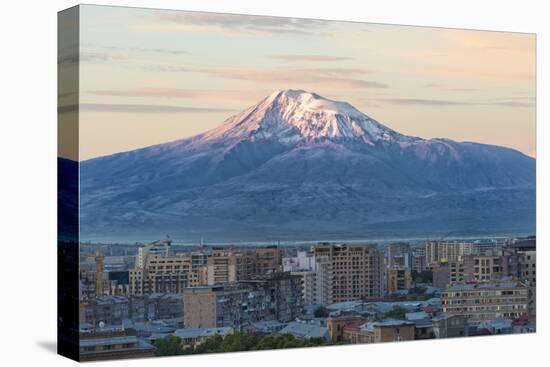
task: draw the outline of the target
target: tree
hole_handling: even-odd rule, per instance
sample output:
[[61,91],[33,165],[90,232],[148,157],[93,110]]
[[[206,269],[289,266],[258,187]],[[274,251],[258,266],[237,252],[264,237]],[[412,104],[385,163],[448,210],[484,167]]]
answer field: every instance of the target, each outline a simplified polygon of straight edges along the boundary
[[256,346],[258,342],[258,338],[251,335],[245,333],[239,332],[238,333],[232,334],[225,337],[221,343],[220,352],[229,352],[242,351],[253,350]]
[[171,356],[185,354],[182,346],[182,342],[181,338],[174,336],[168,336],[161,339],[159,339],[154,342],[154,346],[156,347],[155,356]]
[[385,318],[399,319],[403,320],[405,319],[406,309],[402,307],[398,306],[396,306],[391,310],[387,311],[384,315]]
[[433,275],[432,271],[428,270],[427,270],[420,272],[414,270],[411,272],[411,276],[413,280],[413,283],[417,284],[421,283],[425,284],[429,283],[431,284],[433,280]]
[[[222,338],[218,335],[209,338],[201,344],[196,346],[194,350],[190,350],[189,353],[195,354],[229,352],[256,350],[283,349],[288,348],[310,347],[317,346],[327,345],[327,341],[322,338],[312,338],[308,340],[304,340],[296,339],[293,335],[288,334],[261,336],[255,336],[242,332],[238,332]],[[175,355],[173,354],[162,354],[165,355]]]
[[194,354],[209,353],[213,353],[220,352],[221,350],[221,346],[223,342],[223,338],[219,335],[215,335],[215,336],[209,338],[204,342],[200,345],[196,346],[193,352]]
[[327,309],[323,306],[319,306],[319,307],[315,309],[314,313],[314,317],[320,317],[318,318],[327,317],[329,316],[329,313]]

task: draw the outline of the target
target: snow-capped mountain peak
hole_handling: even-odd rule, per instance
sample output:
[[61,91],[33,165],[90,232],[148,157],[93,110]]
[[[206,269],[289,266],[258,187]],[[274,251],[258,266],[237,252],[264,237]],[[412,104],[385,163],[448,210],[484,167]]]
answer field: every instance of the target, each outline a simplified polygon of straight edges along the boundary
[[370,144],[380,139],[387,140],[396,139],[401,135],[379,123],[346,102],[335,101],[307,91],[289,89],[275,91],[261,101],[229,119],[219,127],[203,135],[204,139],[209,140],[221,138],[227,139],[262,138],[275,139],[284,143],[294,143],[301,140],[330,139],[358,139]]

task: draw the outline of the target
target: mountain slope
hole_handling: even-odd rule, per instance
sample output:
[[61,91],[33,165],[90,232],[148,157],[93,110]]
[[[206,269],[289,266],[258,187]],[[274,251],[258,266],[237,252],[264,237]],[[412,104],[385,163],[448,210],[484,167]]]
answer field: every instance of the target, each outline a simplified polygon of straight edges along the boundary
[[344,102],[333,101],[305,91],[277,91],[255,105],[230,118],[217,128],[195,137],[81,162],[81,232],[84,238],[100,238],[138,240],[145,237],[155,238],[167,233],[182,239],[196,239],[202,236],[217,241],[299,239],[354,238],[369,236],[403,236],[416,232],[420,235],[450,231],[477,232],[534,231],[535,160],[511,149],[475,143],[460,143],[445,139],[424,139],[403,135],[383,125]]

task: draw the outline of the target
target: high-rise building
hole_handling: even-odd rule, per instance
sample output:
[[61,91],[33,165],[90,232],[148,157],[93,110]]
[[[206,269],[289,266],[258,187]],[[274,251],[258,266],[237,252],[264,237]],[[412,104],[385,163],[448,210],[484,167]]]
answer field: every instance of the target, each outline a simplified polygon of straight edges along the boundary
[[146,245],[139,248],[136,260],[136,268],[144,268],[146,264],[146,260],[149,255],[159,255],[163,257],[168,257],[170,253],[171,245],[171,240],[159,240]]
[[154,293],[181,293],[188,285],[188,278],[191,271],[191,258],[186,254],[178,254],[174,256],[165,257],[164,255],[156,254],[148,254],[143,268],[135,268],[129,271],[130,285],[130,293],[133,295],[140,295]]
[[320,270],[326,280],[327,292],[327,304],[360,299],[370,299],[382,297],[384,286],[383,280],[384,272],[384,257],[382,252],[378,250],[376,246],[365,244],[356,244],[352,245],[344,244],[340,245],[326,244],[313,245],[313,252],[319,264],[323,264],[323,269]]
[[411,249],[409,243],[405,242],[395,242],[397,243],[392,243],[387,246],[387,257],[388,261],[387,265],[391,268],[396,267],[405,267],[410,268],[411,264],[410,265]]
[[472,242],[452,241],[428,241],[425,245],[426,266],[430,267],[443,261],[453,262],[458,261],[463,257],[467,255],[475,255],[479,253],[479,248],[476,243]]
[[257,274],[264,274],[276,272],[280,272],[282,269],[282,253],[281,249],[277,246],[269,246],[265,247],[260,247],[255,250],[255,262],[256,270],[255,268]]
[[425,255],[426,251],[425,247],[421,246],[423,247],[416,247],[412,248],[411,253],[411,269],[418,272],[422,272],[426,270],[426,257]]
[[244,251],[231,248],[214,248],[211,255],[207,260],[207,273],[208,279],[207,284],[210,285],[229,283],[250,279],[256,276],[281,271],[282,269],[282,253],[280,248],[276,246],[270,246],[266,247],[260,247],[252,251]]
[[102,251],[98,249],[96,252],[95,259],[96,268],[95,273],[95,291],[96,297],[102,296],[104,292],[104,255],[100,252]]
[[315,256],[311,252],[307,251],[300,250],[296,252],[295,256],[287,256],[282,258],[283,266],[283,271],[298,272],[307,272],[316,271],[317,262]]
[[387,289],[388,293],[394,293],[398,291],[407,290],[411,288],[412,284],[411,271],[409,268],[401,267],[395,267],[387,269]]

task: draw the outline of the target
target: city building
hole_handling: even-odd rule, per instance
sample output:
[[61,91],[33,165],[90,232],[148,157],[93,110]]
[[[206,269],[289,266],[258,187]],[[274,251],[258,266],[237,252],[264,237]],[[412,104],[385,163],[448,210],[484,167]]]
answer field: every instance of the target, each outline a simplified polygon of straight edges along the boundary
[[146,267],[146,260],[149,255],[159,255],[162,257],[168,257],[170,252],[171,246],[171,240],[159,240],[146,245],[139,248],[136,260],[136,268],[140,268],[142,269]]
[[411,264],[410,265],[411,249],[409,243],[405,242],[397,242],[395,243],[390,243],[387,247],[387,266],[391,268],[394,267],[405,267],[410,268]]
[[127,318],[129,314],[128,309],[128,300],[126,297],[116,296],[102,296],[97,298],[88,304],[92,311],[88,314],[91,319],[86,319],[86,322],[96,326],[100,323],[107,325],[121,325],[123,320]]
[[454,241],[428,241],[425,245],[425,250],[426,266],[430,267],[443,261],[454,262],[461,260],[461,258],[467,255],[473,255],[478,254],[479,248],[476,243],[472,242]]
[[95,260],[96,265],[95,274],[95,292],[96,296],[102,296],[104,293],[104,257],[100,250],[98,249],[96,253]]
[[[353,343],[358,343],[358,336],[352,335],[355,331],[359,332],[359,327],[367,322],[367,319],[361,316],[357,315],[342,315],[344,316],[330,317],[327,320],[327,328],[329,335],[330,339],[333,343],[348,342],[353,342],[350,340],[354,339]],[[344,335],[344,331],[347,326],[347,335]]]
[[406,341],[415,339],[415,324],[409,321],[388,319],[389,320],[379,321],[363,322],[362,325],[360,320],[354,320],[342,327],[342,342],[353,344],[370,343],[378,343],[389,342]]
[[388,268],[386,277],[387,281],[387,289],[388,293],[394,293],[399,291],[406,290],[410,289],[412,285],[411,271],[409,268],[399,267],[392,268]]
[[317,292],[317,272],[311,271],[304,271],[300,272],[291,272],[292,275],[301,276],[302,297],[304,305],[318,304],[318,305],[322,304],[320,298]]
[[255,272],[259,275],[282,271],[282,253],[281,249],[277,246],[267,246],[265,247],[260,247],[256,248],[255,253],[255,258],[254,262],[256,267]]
[[503,275],[502,256],[477,255],[464,256],[464,279],[466,282],[477,281],[493,281],[501,279]]
[[530,299],[529,306],[530,312],[534,313],[536,310],[536,237],[529,237],[527,238],[515,239],[507,243],[503,247],[503,271],[505,275],[523,282],[529,286],[530,290]]
[[444,289],[448,284],[463,283],[465,280],[465,272],[464,261],[461,259],[454,261],[448,261],[444,259],[436,264],[432,264],[431,270],[432,272],[432,285],[437,288]]
[[302,322],[290,322],[289,324],[279,331],[279,334],[289,334],[293,336],[298,339],[302,339],[321,338],[330,341],[330,338],[326,327]]
[[432,327],[435,338],[449,338],[467,336],[469,335],[469,325],[467,319],[463,315],[459,314],[453,315],[443,314],[432,318]]
[[135,335],[135,331],[126,329],[108,329],[96,331],[81,332],[79,340],[79,362],[118,359],[153,357],[155,349],[152,345],[140,339]]
[[286,256],[282,258],[283,271],[296,272],[315,272],[317,267],[317,262],[315,256],[311,252],[302,250],[298,250],[295,256]]
[[106,273],[107,279],[107,295],[118,296],[126,296],[130,295],[129,278],[129,270],[117,270],[115,271],[110,271]]
[[237,282],[243,280],[251,279],[255,276],[282,271],[282,253],[280,248],[276,246],[268,246],[266,247],[259,247],[252,251],[248,250],[244,251],[231,248],[214,248],[211,255],[207,260],[207,284],[212,285]]
[[139,267],[129,270],[130,295],[141,295],[155,293],[181,293],[188,285],[189,274],[191,273],[191,257],[187,254],[183,254],[169,255],[157,253],[149,253],[144,259],[144,263]]
[[426,270],[426,250],[424,246],[421,247],[419,246],[411,248],[411,269],[417,272],[422,272]]
[[384,286],[383,280],[384,272],[384,257],[382,252],[377,249],[375,245],[357,244],[351,245],[345,244],[339,245],[325,244],[313,245],[313,253],[318,262],[323,262],[326,266],[322,271],[326,272],[325,277],[327,281],[328,293],[328,304],[358,299],[369,299],[382,297]]
[[361,332],[365,333],[367,337],[367,343],[393,342],[414,340],[415,336],[415,327],[414,322],[398,320],[387,320],[379,322],[371,322],[366,324],[361,327]]
[[272,273],[252,280],[244,281],[233,284],[189,288],[184,291],[184,327],[200,328],[211,327],[232,327],[236,330],[243,330],[249,328],[256,322],[268,320],[277,320],[281,322],[287,322],[293,320],[300,314],[302,306],[302,290],[301,277],[287,273]]
[[443,313],[447,315],[461,315],[465,317],[470,324],[476,325],[483,321],[501,319],[517,319],[528,313],[529,297],[529,288],[520,283],[514,282],[486,282],[488,283],[466,284],[456,284],[448,286],[441,294],[442,300]]

